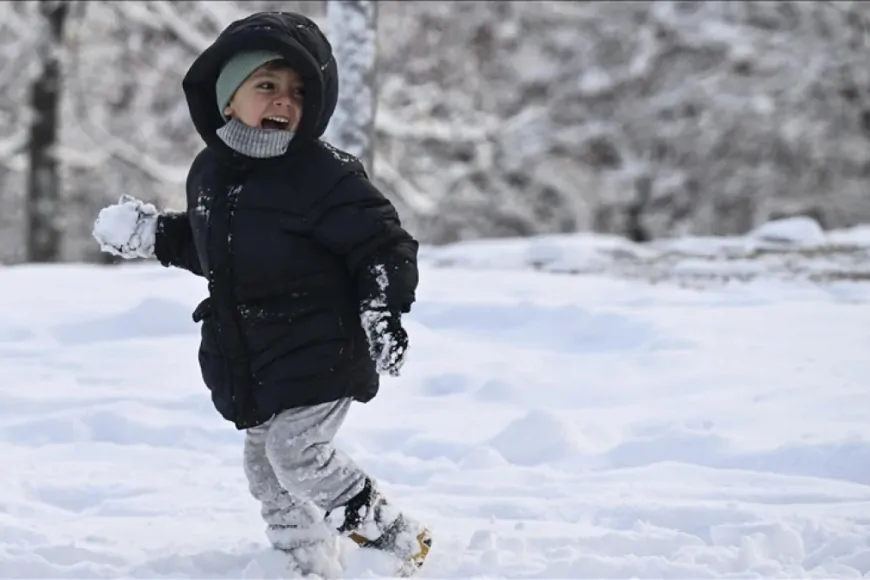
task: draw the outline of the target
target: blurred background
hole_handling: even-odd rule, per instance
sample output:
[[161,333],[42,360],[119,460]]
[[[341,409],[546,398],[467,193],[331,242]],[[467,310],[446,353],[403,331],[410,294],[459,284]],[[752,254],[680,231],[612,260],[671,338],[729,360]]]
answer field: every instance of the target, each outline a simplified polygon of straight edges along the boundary
[[[870,222],[870,2],[705,2],[431,1],[377,2],[373,180],[396,204],[408,228],[425,244],[442,244],[459,240],[574,232],[606,232],[640,242],[677,236],[741,234],[772,218],[806,214],[828,229]],[[164,208],[183,209],[186,168],[203,144],[191,125],[180,81],[194,58],[230,22],[259,10],[296,10],[314,19],[331,37],[327,2],[48,1],[0,2],[0,263],[105,261],[90,233],[97,211],[126,192]]]

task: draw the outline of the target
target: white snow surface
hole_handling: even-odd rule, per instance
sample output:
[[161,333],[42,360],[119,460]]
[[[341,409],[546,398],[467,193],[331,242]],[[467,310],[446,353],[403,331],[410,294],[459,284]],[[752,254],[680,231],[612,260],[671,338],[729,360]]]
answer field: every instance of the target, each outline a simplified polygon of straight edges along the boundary
[[[824,281],[782,276],[761,260],[757,276],[698,288],[588,267],[586,274],[558,275],[507,260],[496,242],[424,250],[418,302],[404,321],[412,342],[401,378],[384,377],[380,394],[372,403],[355,405],[337,442],[377,479],[396,503],[431,526],[435,545],[420,578],[870,578],[870,282],[840,278]],[[147,262],[116,267],[69,265],[0,267],[0,578],[276,578],[279,567],[242,472],[242,435],[214,411],[197,366],[198,327],[189,317],[206,288],[202,279]],[[388,574],[384,559],[341,541],[342,577],[380,577]],[[577,266],[612,241],[584,237],[547,238],[546,247]],[[743,240],[680,240],[694,257],[742,244]],[[509,241],[520,255],[538,255],[542,240]],[[839,234],[838,243],[870,243],[865,231]],[[665,251],[653,246],[642,248],[651,255]],[[706,261],[711,270],[728,264]]]

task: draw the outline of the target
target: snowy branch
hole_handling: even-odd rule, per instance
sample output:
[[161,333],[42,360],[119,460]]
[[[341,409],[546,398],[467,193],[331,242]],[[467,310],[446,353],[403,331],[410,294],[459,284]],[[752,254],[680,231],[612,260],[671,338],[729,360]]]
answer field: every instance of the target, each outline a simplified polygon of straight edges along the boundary
[[152,0],[148,2],[148,6],[152,7],[160,16],[164,24],[184,45],[188,47],[193,54],[199,54],[208,48],[214,40],[205,36],[188,24],[186,20],[172,7],[172,3],[165,0]]
[[0,141],[0,159],[5,159],[13,157],[23,152],[27,145],[29,132],[27,128],[21,128],[14,134]]
[[378,178],[387,183],[403,204],[407,206],[410,210],[420,215],[431,215],[435,209],[435,205],[431,198],[421,191],[412,183],[401,175],[385,156],[377,155],[376,162],[378,169]]
[[118,2],[110,0],[104,3],[113,10],[130,25],[142,25],[153,30],[162,30],[164,26],[164,20],[155,14],[147,7],[149,3],[137,1],[130,1]]
[[52,154],[57,160],[67,167],[92,169],[104,167],[110,156],[105,150],[98,148],[88,151],[84,151],[78,148],[58,145],[53,148]]
[[211,20],[213,28],[217,30],[222,30],[231,23],[248,16],[249,12],[240,10],[236,3],[222,0],[215,1],[206,0],[197,3],[203,15]]
[[645,27],[638,32],[639,42],[639,48],[629,64],[623,68],[613,71],[600,68],[593,68],[583,73],[579,78],[577,85],[580,97],[587,99],[608,97],[630,83],[649,78],[653,73],[656,64],[662,53],[656,40],[654,31],[649,27]]
[[381,110],[376,117],[376,129],[391,137],[401,139],[433,140],[448,142],[477,142],[486,140],[495,133],[496,127],[495,123],[477,127],[473,126],[455,124],[433,120],[409,122],[399,119],[389,111]]
[[94,145],[138,170],[154,181],[175,185],[183,185],[186,181],[188,167],[167,165],[154,158],[136,147],[112,135],[108,132],[95,124],[89,123],[86,131],[93,140]]
[[[191,54],[199,54],[211,44],[212,40],[188,24],[188,20],[173,7],[171,2],[160,0],[151,0],[147,2],[132,1],[118,2],[110,1],[106,3],[120,15],[131,23],[143,25],[155,31],[167,31],[172,33]],[[215,13],[211,11],[207,14],[211,17]]]

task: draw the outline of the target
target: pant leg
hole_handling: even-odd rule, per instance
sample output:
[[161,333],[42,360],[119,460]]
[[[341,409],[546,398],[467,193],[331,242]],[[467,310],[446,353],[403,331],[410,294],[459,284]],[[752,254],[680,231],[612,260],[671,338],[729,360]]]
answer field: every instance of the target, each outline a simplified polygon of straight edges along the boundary
[[401,575],[407,575],[421,566],[431,547],[431,534],[421,523],[401,512],[376,489],[373,480],[345,454],[335,448],[332,442],[352,403],[352,398],[337,402],[291,410],[278,415],[270,423],[266,439],[265,452],[279,482],[293,497],[308,498],[321,509],[330,512],[337,511],[338,521],[330,522],[330,527],[337,531],[352,532],[351,538],[358,543],[391,553],[400,559],[407,568]]
[[290,550],[306,545],[310,545],[330,536],[330,531],[323,525],[322,516],[318,508],[304,498],[296,497],[282,487],[267,457],[266,444],[272,421],[246,431],[244,449],[244,468],[251,495],[261,503],[261,516],[267,525],[266,534],[272,545],[279,549]]
[[333,440],[344,420],[354,399],[348,398],[340,401],[285,411],[273,418],[269,425],[265,448],[265,452],[280,485],[295,497],[307,498],[324,511],[330,511],[345,504],[363,490],[367,476],[351,458],[333,446]]

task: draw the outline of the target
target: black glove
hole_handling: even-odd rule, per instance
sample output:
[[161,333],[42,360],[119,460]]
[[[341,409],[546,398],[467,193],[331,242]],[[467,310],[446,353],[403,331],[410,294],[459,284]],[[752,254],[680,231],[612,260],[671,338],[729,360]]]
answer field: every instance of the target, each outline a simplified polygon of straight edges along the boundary
[[405,356],[408,346],[408,335],[401,325],[401,313],[370,306],[363,306],[361,314],[362,325],[368,338],[370,356],[376,364],[376,369],[379,374],[387,373],[392,376],[398,376],[401,367],[404,363]]

